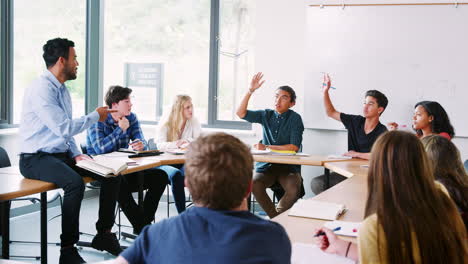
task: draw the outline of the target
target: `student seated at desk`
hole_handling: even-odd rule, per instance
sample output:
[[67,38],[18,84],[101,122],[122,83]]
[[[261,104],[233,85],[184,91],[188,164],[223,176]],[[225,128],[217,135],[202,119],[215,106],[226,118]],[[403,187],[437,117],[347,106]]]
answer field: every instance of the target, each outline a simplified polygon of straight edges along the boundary
[[[348,152],[343,155],[355,158],[369,159],[372,146],[378,137],[388,129],[380,122],[380,117],[385,110],[388,104],[388,99],[384,94],[376,90],[370,90],[366,92],[363,107],[363,116],[359,115],[353,115],[342,113],[336,110],[333,105],[330,98],[329,91],[331,87],[331,81],[329,75],[325,74],[323,84],[323,96],[325,109],[328,116],[343,123],[348,132]],[[314,178],[311,182],[311,189],[315,194],[319,194],[325,190],[325,174]],[[337,173],[330,173],[330,187],[346,179],[347,178]]]
[[76,162],[91,158],[81,153],[73,137],[85,130],[98,121],[103,122],[109,113],[107,107],[100,107],[88,115],[72,119],[72,102],[69,91],[64,82],[77,78],[78,63],[73,41],[62,38],[56,38],[48,41],[43,47],[43,58],[47,68],[42,75],[32,82],[30,86],[25,90],[19,132],[21,140],[19,167],[23,177],[53,183],[64,190],[61,227],[63,232],[60,237],[61,246],[59,263],[85,263],[74,246],[79,241],[79,216],[85,188],[82,176],[92,177],[101,182],[98,219],[96,224],[97,234],[93,239],[93,247],[100,250],[105,250],[115,255],[119,254],[122,250],[115,234],[111,232],[115,218],[115,208],[120,185],[121,177],[104,178],[76,166]]
[[[253,78],[249,89],[237,110],[238,117],[252,123],[257,123],[262,124],[263,132],[263,136],[262,143],[257,143],[254,147],[259,150],[264,150],[268,148],[274,150],[281,150],[298,152],[301,146],[304,128],[301,116],[289,108],[294,107],[296,100],[296,95],[294,90],[288,86],[282,86],[277,89],[274,96],[275,109],[256,110],[256,111],[247,110],[249,100],[252,94],[264,84],[262,80],[263,74],[258,72]],[[261,206],[270,218],[272,218],[291,207],[299,199],[302,181],[300,165],[286,165],[258,162],[256,165],[256,172],[253,183],[253,193]],[[285,192],[283,196],[279,201],[277,209],[269,197],[266,192],[266,188],[273,186],[278,181]]]
[[[201,132],[201,126],[197,119],[193,115],[193,106],[191,97],[187,95],[177,95],[169,113],[163,116],[158,127],[155,139],[157,147],[160,151],[174,151],[186,149],[191,142],[200,136]],[[183,165],[166,165],[158,167],[166,173],[171,186],[174,199],[178,213],[181,213],[186,210],[184,184],[184,172]]]
[[[146,149],[145,140],[137,116],[131,112],[132,104],[130,97],[132,90],[126,87],[118,86],[111,86],[108,90],[105,96],[105,101],[109,108],[118,111],[109,114],[104,122],[94,124],[88,129],[87,140],[87,152],[91,155],[95,155],[108,153],[131,146],[133,150],[139,151]],[[139,234],[142,228],[152,222],[159,203],[160,198],[163,193],[168,182],[162,170],[156,168],[144,170],[143,188],[147,190],[144,201],[144,212],[140,212],[140,207],[136,204],[132,196],[132,192],[138,191],[139,187],[137,173],[130,174],[123,176],[118,200],[121,207],[134,229],[134,234]]]
[[373,146],[368,175],[368,194],[365,211],[365,218],[359,230],[357,245],[339,238],[329,229],[323,228],[317,231],[324,231],[326,235],[321,235],[316,238],[316,243],[323,251],[348,257],[363,263],[438,263],[465,264],[468,257],[468,243],[466,230],[454,203],[443,186],[435,181],[430,161],[427,156],[423,146],[416,136],[408,132],[392,131],[381,136]]
[[248,147],[235,137],[224,133],[217,133],[206,136],[202,136],[192,143],[186,155],[186,173],[185,182],[192,195],[195,206],[189,208],[182,214],[159,222],[151,226],[145,227],[132,246],[126,250],[115,260],[108,262],[116,264],[137,263],[221,263],[225,264],[260,263],[290,263],[291,253],[291,245],[288,237],[283,227],[277,223],[262,219],[249,212],[247,208],[247,198],[251,190],[252,182],[253,158]]
[[[416,133],[419,138],[423,138],[430,135],[436,134],[444,137],[450,140],[454,137],[455,134],[454,129],[450,122],[448,115],[445,110],[438,102],[432,101],[421,101],[415,105],[414,113],[413,118],[413,124],[412,126]],[[388,124],[391,130],[396,130],[399,126],[396,122],[392,122]]]
[[444,137],[436,135],[430,135],[423,138],[422,141],[430,161],[433,166],[434,170],[435,179],[446,187],[451,197],[455,202],[460,212],[466,227],[468,231],[468,175],[461,160],[459,151],[453,143]]

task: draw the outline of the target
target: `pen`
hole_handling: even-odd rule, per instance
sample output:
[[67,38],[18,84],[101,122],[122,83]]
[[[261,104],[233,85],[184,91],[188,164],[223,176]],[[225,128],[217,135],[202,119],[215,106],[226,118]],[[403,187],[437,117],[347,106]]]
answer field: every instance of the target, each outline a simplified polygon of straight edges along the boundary
[[141,139],[136,139],[132,141],[129,145],[133,145],[135,143],[139,142],[140,140]]
[[[329,88],[333,89],[337,89],[338,88],[332,86]],[[327,84],[325,83],[323,83],[323,86],[327,86]]]
[[[316,237],[326,235],[325,232],[321,231],[316,234],[313,236]],[[334,232],[341,230],[341,227],[336,227],[336,228],[331,231]]]

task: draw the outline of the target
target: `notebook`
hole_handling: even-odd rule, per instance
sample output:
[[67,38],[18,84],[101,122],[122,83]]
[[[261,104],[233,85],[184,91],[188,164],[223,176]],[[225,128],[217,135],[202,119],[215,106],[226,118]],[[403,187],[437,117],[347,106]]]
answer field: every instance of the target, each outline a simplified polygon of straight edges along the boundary
[[319,249],[316,245],[312,244],[297,243],[293,243],[292,245],[291,264],[308,264],[312,263],[329,264],[353,264],[356,263],[352,260],[338,255],[326,253]]
[[346,211],[345,205],[333,203],[325,202],[310,200],[299,199],[293,206],[289,211],[289,216],[296,216],[303,217],[320,219],[329,220],[335,220]]

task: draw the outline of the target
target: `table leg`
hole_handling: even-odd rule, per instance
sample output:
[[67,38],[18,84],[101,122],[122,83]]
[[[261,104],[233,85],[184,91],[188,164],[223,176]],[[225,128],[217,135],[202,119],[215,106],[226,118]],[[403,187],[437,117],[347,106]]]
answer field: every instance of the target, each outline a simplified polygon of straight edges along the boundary
[[2,258],[5,259],[9,259],[9,243],[10,239],[9,234],[9,228],[10,208],[10,201],[4,201],[0,203],[1,208],[1,212],[2,242]]
[[326,189],[330,188],[330,170],[326,168],[324,168],[325,176],[325,185]]
[[47,212],[47,192],[42,192],[41,195],[41,224],[41,264],[47,264]]

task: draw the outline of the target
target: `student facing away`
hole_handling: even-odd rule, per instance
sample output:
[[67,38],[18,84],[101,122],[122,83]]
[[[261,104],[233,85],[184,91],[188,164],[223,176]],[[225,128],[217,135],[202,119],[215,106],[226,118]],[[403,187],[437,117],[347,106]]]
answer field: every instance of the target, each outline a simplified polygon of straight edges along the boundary
[[[331,87],[331,81],[327,73],[323,82],[323,97],[326,114],[331,118],[343,123],[348,132],[348,152],[343,155],[355,158],[369,159],[372,146],[378,137],[388,129],[380,122],[380,116],[385,110],[388,104],[388,99],[384,94],[376,90],[370,90],[366,92],[363,107],[363,115],[353,115],[342,113],[336,110],[333,105],[330,98],[329,91]],[[325,190],[325,174],[314,178],[311,182],[311,189],[315,194],[319,194]],[[330,173],[330,187],[346,179],[347,178],[337,173]]]
[[[443,107],[437,102],[433,101],[421,101],[416,104],[414,109],[413,122],[412,126],[416,133],[419,138],[423,138],[430,135],[436,134],[444,137],[450,140],[455,136],[454,128],[451,124],[450,120],[447,113]],[[394,130],[398,128],[398,124],[394,122],[388,124],[391,130]]]
[[[133,105],[131,101],[131,97],[132,89],[116,85],[109,88],[105,96],[105,101],[110,109],[116,110],[116,112],[109,113],[105,121],[93,124],[88,130],[87,137],[87,152],[91,155],[96,155],[108,153],[131,146],[133,150],[141,151],[147,148],[145,139],[137,117],[131,110]],[[143,188],[147,190],[143,204],[144,211],[142,213],[140,208],[135,202],[131,193],[139,190],[139,176],[135,173],[124,175],[122,178],[118,201],[124,213],[134,228],[134,233],[138,234],[145,225],[151,224],[158,206],[160,198],[163,193],[168,182],[167,178],[162,170],[155,168],[143,171]]]
[[[163,116],[158,127],[155,139],[157,147],[160,151],[165,151],[186,149],[191,142],[201,135],[201,126],[198,120],[193,114],[193,106],[191,97],[187,95],[177,95],[169,113]],[[166,173],[169,181],[178,213],[182,213],[186,209],[184,185],[184,172],[183,165],[165,165],[158,167]]]
[[[262,142],[253,146],[259,150],[269,149],[274,150],[299,151],[301,147],[304,128],[301,116],[290,108],[294,106],[296,101],[296,95],[294,90],[288,86],[282,86],[277,89],[274,96],[275,109],[255,110],[257,111],[247,110],[249,100],[252,94],[264,84],[262,80],[263,74],[258,72],[253,78],[248,91],[244,97],[237,111],[238,117],[252,123],[258,123],[262,125],[263,131],[263,137]],[[300,195],[302,181],[300,165],[291,165],[275,164],[258,162],[256,165],[256,172],[253,183],[253,193],[261,206],[271,219],[289,208],[296,202]],[[266,189],[272,186],[278,181],[284,190],[284,194],[280,200],[276,208],[272,201],[266,193]]]
[[151,226],[145,227],[132,246],[126,250],[116,259],[107,263],[121,264],[152,263],[202,263],[245,264],[268,263],[277,264],[290,263],[291,253],[291,245],[288,237],[282,226],[277,223],[262,219],[249,212],[247,208],[247,198],[250,193],[252,185],[253,158],[248,147],[235,137],[224,133],[217,133],[200,137],[190,144],[186,157],[186,171],[185,182],[192,195],[195,206],[189,208],[182,214],[159,222]]
[[421,140],[424,146],[430,161],[433,166],[434,170],[435,179],[439,182],[443,184],[456,204],[468,231],[468,175],[461,160],[459,151],[453,143],[444,137],[436,135],[430,135],[425,137]]
[[392,131],[381,136],[373,146],[368,175],[368,193],[365,211],[365,218],[359,230],[357,245],[339,238],[329,229],[323,228],[316,231],[324,231],[325,235],[316,238],[317,245],[325,252],[345,256],[363,263],[422,263],[426,264],[437,263],[465,264],[468,258],[468,243],[466,230],[455,204],[449,196],[446,189],[440,184],[436,182],[431,168],[431,162],[427,157],[423,146],[416,136],[408,132]]

